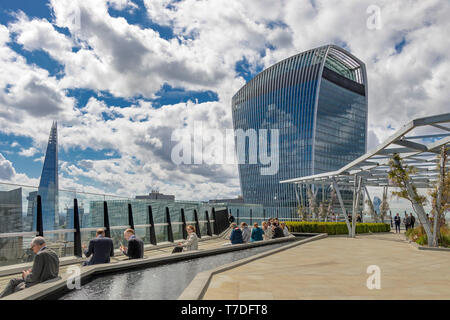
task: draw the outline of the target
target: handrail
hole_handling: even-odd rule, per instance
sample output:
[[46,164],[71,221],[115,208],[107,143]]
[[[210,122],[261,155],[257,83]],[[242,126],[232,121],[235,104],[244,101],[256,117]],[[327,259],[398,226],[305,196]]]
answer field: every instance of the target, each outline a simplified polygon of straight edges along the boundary
[[80,230],[81,232],[86,231],[95,231],[99,229],[101,229],[105,230],[105,227],[91,227],[87,228],[80,228]]
[[73,233],[77,231],[74,229],[59,229],[57,230],[52,230],[44,231],[44,235],[47,234],[52,234],[69,233]]
[[0,233],[0,238],[8,238],[24,236],[35,236],[37,235],[37,231],[33,231],[29,232],[20,232],[4,233]]

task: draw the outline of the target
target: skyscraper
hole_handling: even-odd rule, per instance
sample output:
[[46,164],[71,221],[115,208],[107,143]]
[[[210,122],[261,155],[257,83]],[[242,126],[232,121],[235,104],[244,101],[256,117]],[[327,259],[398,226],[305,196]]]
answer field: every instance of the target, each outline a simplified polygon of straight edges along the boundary
[[[300,53],[284,60],[266,69],[254,77],[233,96],[232,103],[233,126],[235,130],[262,129],[279,129],[279,171],[272,175],[262,175],[260,169],[266,166],[259,162],[255,164],[246,163],[238,164],[241,188],[245,202],[260,204],[275,209],[280,217],[289,217],[297,206],[297,198],[295,186],[290,184],[279,184],[281,180],[331,171],[340,168],[366,152],[368,102],[367,97],[367,77],[364,63],[347,51],[334,45],[327,45]],[[249,152],[249,146],[245,145],[245,154]],[[302,194],[306,194],[305,190],[296,190]]]
[[[58,195],[58,152],[57,129],[57,122],[54,121],[51,128],[49,139],[39,186],[38,193],[41,197],[42,203],[42,210],[43,226],[44,230],[52,230],[57,229],[59,222]],[[36,222],[34,218],[33,225],[36,229]]]

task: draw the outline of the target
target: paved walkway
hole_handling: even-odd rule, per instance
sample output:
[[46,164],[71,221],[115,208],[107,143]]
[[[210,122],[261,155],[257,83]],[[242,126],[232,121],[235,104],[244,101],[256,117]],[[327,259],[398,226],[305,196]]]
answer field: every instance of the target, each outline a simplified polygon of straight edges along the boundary
[[[213,276],[203,299],[223,299],[227,300],[248,299],[256,300],[261,299],[450,299],[450,252],[429,251],[419,250],[405,241],[404,234],[392,234],[365,235],[352,239],[341,237],[330,237],[293,248]],[[369,290],[366,285],[369,275],[366,271],[369,265],[378,265],[381,270],[381,290]]]
[[[199,242],[199,249],[202,250],[217,248],[222,247],[225,242],[230,242],[220,237],[218,238],[214,238]],[[150,250],[144,251],[144,258],[153,258],[172,255],[173,246],[169,247],[161,248],[157,248]],[[0,293],[4,289],[11,278],[21,278],[21,274],[12,275],[0,277]],[[128,258],[125,255],[121,254],[115,256],[111,258],[111,263],[115,263]],[[60,266],[60,275],[66,273],[67,268],[72,265]]]

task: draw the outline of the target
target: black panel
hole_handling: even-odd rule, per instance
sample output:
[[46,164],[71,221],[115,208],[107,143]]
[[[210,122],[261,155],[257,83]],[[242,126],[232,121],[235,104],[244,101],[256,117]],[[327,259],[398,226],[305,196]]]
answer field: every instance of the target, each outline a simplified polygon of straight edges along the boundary
[[340,86],[358,94],[365,96],[365,89],[364,85],[362,85],[343,76],[332,70],[325,67],[324,66],[322,77]]

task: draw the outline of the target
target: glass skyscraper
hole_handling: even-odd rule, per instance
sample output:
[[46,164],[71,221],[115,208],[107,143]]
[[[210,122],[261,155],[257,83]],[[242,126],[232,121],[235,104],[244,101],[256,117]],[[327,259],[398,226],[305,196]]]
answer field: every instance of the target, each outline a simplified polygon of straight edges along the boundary
[[[280,217],[288,217],[295,213],[297,198],[294,184],[279,184],[280,181],[298,177],[332,171],[340,168],[366,152],[368,102],[367,97],[367,77],[364,63],[345,50],[334,45],[327,45],[292,56],[266,69],[257,75],[238,91],[232,98],[232,111],[234,130],[263,129],[279,129],[279,171],[272,175],[261,175],[260,169],[267,166],[260,163],[252,164],[248,162],[238,164],[242,194],[246,203],[262,204],[271,210],[267,213],[273,217],[275,209]],[[244,153],[248,153],[250,145],[246,144]],[[306,196],[305,190],[297,190]]]
[[[42,205],[42,210],[43,226],[44,230],[52,230],[57,229],[59,222],[58,195],[58,152],[57,129],[57,122],[55,121],[52,125],[49,138],[42,172],[38,189],[38,193],[41,197]],[[34,211],[33,228],[36,229],[36,207],[34,206],[32,210]]]

